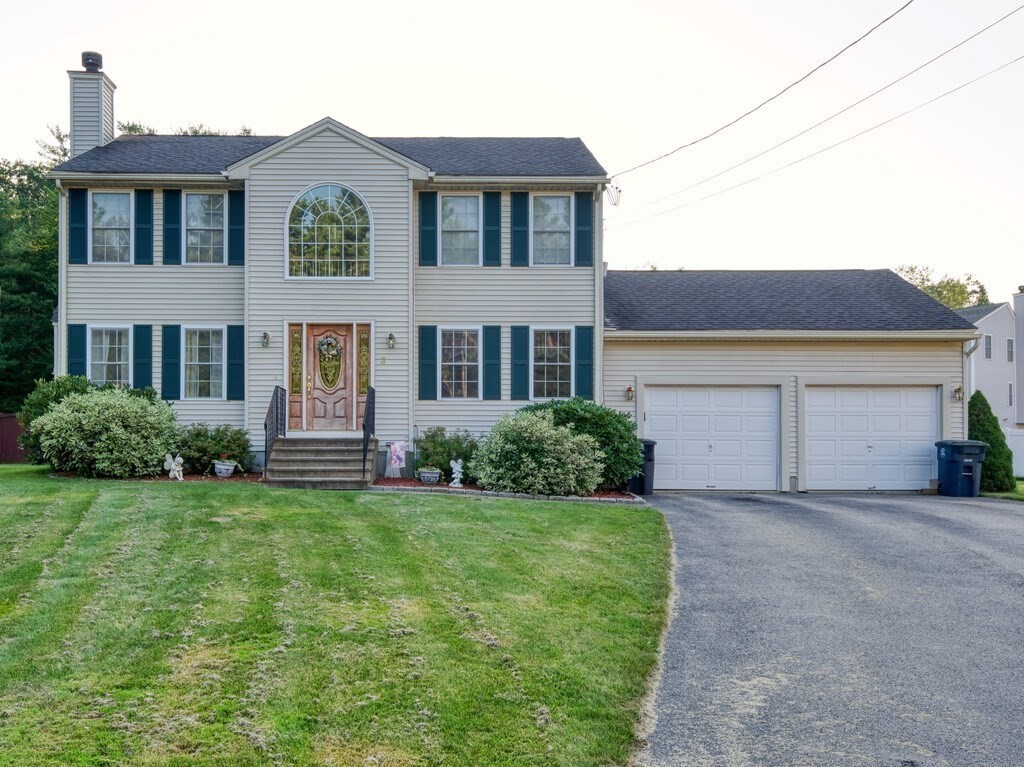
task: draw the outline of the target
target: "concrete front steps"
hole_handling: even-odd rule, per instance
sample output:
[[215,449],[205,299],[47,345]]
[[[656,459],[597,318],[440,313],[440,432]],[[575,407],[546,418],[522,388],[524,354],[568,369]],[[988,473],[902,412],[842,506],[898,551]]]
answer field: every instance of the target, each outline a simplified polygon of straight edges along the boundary
[[276,440],[267,465],[266,483],[274,487],[290,488],[334,490],[366,490],[374,478],[377,448],[377,439],[371,439],[367,456],[366,477],[362,474],[363,463],[362,438],[290,438]]

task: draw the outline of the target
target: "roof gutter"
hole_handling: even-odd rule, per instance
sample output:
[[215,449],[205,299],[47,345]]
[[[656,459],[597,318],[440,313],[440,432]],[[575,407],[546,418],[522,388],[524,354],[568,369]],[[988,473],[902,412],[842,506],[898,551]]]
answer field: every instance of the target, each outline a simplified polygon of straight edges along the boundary
[[191,174],[163,173],[159,174],[145,173],[91,173],[68,171],[51,171],[47,176],[48,178],[73,182],[79,181],[84,182],[105,181],[143,183],[158,185],[165,185],[169,182],[202,183],[224,183],[226,179],[224,173]]
[[609,341],[745,341],[749,342],[806,340],[813,341],[843,341],[847,342],[866,341],[965,341],[979,338],[981,333],[962,330],[869,331],[789,330],[721,330],[699,331],[662,331],[618,330],[605,328],[604,338]]
[[576,184],[589,186],[608,183],[610,179],[603,176],[469,176],[436,174],[433,179],[433,183],[444,184],[483,184],[506,185],[546,184],[561,185]]

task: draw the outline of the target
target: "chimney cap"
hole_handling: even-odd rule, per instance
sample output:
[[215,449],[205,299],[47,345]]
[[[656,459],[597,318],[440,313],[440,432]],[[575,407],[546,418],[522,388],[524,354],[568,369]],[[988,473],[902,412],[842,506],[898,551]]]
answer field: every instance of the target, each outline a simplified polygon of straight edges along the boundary
[[84,51],[81,55],[82,66],[84,67],[87,72],[98,72],[102,69],[103,63],[102,56],[100,53],[92,51]]

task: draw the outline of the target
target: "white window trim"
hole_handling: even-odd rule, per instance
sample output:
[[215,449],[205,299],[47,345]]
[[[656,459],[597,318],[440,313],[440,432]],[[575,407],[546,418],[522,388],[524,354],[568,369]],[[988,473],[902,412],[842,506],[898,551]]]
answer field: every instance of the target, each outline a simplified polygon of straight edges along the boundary
[[[483,241],[484,237],[483,216],[483,192],[438,192],[437,197],[437,242],[438,266],[458,268],[466,268],[481,267],[483,262]],[[478,213],[478,251],[476,264],[444,264],[443,239],[442,206],[442,197],[477,197]]]
[[[99,188],[88,190],[87,229],[87,246],[88,264],[100,266],[121,267],[135,265],[135,198],[134,189],[114,188]],[[99,262],[93,260],[93,197],[94,193],[105,194],[127,194],[129,198],[129,262]]]
[[[531,325],[529,330],[530,352],[529,397],[530,401],[543,402],[554,400],[570,399],[575,396],[575,387],[576,383],[575,366],[576,338],[575,338],[575,326],[554,325]],[[535,385],[534,368],[535,362],[534,347],[534,331],[568,331],[570,335],[570,394],[568,398],[540,397],[535,396]]]
[[[365,195],[352,186],[338,181],[322,180],[307,186],[295,195],[286,209],[283,224],[283,275],[285,280],[291,281],[320,282],[324,283],[335,282],[366,282],[375,280],[375,223],[372,209]],[[368,276],[362,277],[321,277],[293,276],[289,274],[289,221],[291,212],[298,200],[305,194],[311,190],[324,185],[332,185],[341,187],[355,194],[363,203],[366,208],[370,223],[370,272]]]
[[[181,326],[180,349],[180,365],[181,369],[180,378],[180,391],[181,401],[210,402],[227,401],[227,370],[228,366],[227,355],[227,325],[209,324],[189,324]],[[187,330],[222,330],[222,374],[221,378],[222,388],[222,397],[187,397],[186,392],[186,334]]]
[[[483,348],[482,325],[439,325],[437,329],[437,343],[436,348],[437,362],[437,401],[481,401],[483,397],[483,373],[484,369],[483,358]],[[442,339],[444,331],[473,331],[477,332],[478,354],[478,395],[474,397],[443,397],[442,374]]]
[[985,334],[983,337],[983,351],[985,359],[992,359],[992,336],[989,334]]
[[[228,198],[227,191],[217,191],[183,190],[182,195],[181,218],[181,266],[200,267],[222,266],[227,264],[228,252],[229,215],[228,208]],[[219,195],[223,198],[223,235],[222,260],[218,262],[187,262],[187,235],[188,229],[186,222],[187,198],[190,195],[214,196]]]
[[86,327],[86,368],[87,378],[92,382],[92,330],[128,330],[128,384],[129,388],[134,388],[134,329],[132,325],[114,324],[87,324]]
[[[575,266],[575,220],[576,216],[575,203],[575,193],[571,192],[531,192],[529,196],[529,208],[528,215],[529,221],[528,234],[529,256],[529,267],[546,268],[567,268]],[[565,197],[569,198],[570,205],[569,238],[569,251],[570,259],[567,264],[534,264],[534,197]]]

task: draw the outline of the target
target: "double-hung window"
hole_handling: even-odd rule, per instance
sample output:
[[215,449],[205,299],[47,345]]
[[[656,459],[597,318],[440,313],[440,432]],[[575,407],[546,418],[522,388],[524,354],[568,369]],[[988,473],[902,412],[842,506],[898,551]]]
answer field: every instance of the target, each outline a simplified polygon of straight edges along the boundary
[[221,193],[189,193],[184,194],[184,242],[185,264],[222,264],[225,260],[225,195]]
[[478,329],[442,329],[439,334],[440,358],[440,391],[442,399],[478,399],[480,395],[480,333]]
[[1012,338],[1008,338],[1006,344],[1007,348],[1006,357],[1006,361],[1011,364],[1014,360],[1014,341]]
[[132,263],[131,243],[131,227],[132,197],[131,192],[103,192],[95,191],[91,193],[90,206],[91,262],[96,263]]
[[479,265],[481,261],[481,224],[480,195],[440,195],[440,265]]
[[531,253],[533,265],[572,265],[572,194],[536,194],[531,197]]
[[534,399],[567,398],[572,396],[572,356],[573,334],[570,329],[533,329],[532,334],[532,391]]
[[109,384],[117,386],[130,386],[130,329],[126,327],[120,328],[91,327],[90,332],[89,363],[89,378],[93,383],[101,386]]
[[224,399],[225,371],[224,358],[224,328],[184,328],[184,398],[189,399]]
[[984,337],[984,359],[992,359],[992,336],[985,334]]

